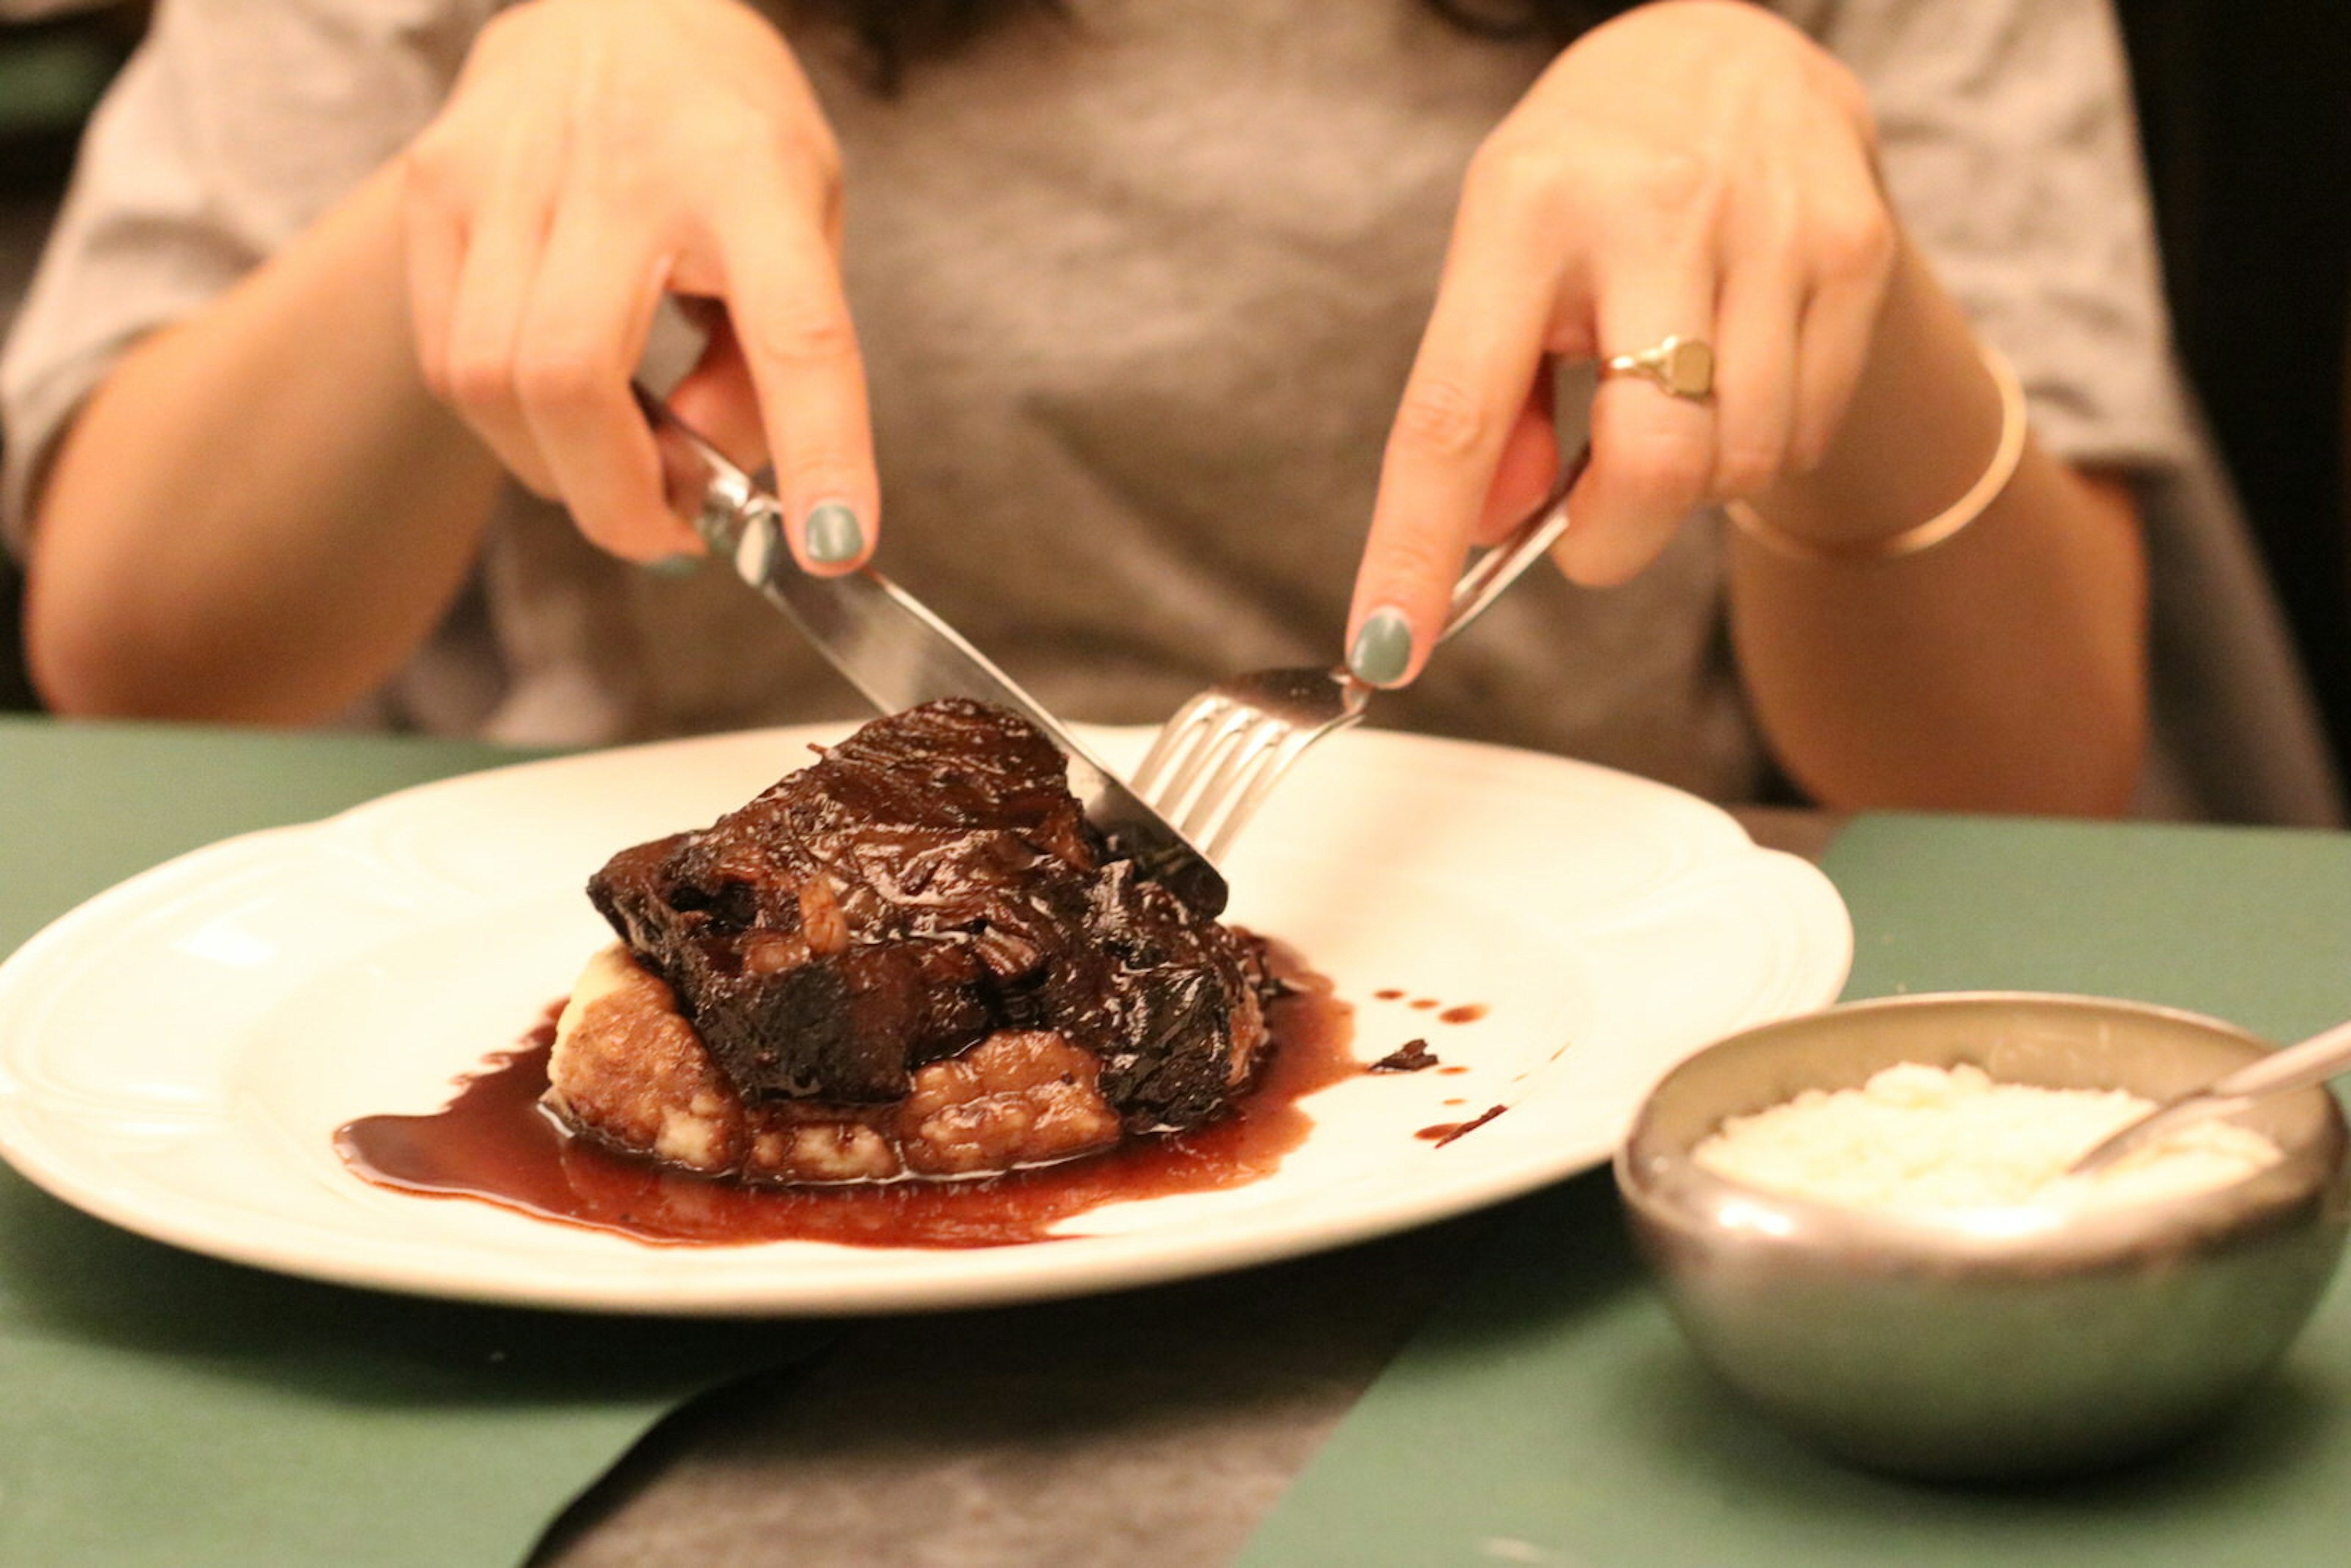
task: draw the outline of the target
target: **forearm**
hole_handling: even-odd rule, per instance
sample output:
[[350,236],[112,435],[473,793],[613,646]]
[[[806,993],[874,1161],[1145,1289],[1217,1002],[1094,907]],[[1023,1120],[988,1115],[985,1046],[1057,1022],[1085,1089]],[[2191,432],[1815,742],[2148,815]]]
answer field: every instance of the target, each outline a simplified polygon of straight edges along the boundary
[[[2127,809],[2146,747],[2145,575],[2134,508],[2119,486],[2084,478],[2028,443],[2014,476],[1976,521],[1934,549],[1891,560],[1807,560],[1784,556],[1732,529],[1732,616],[1740,660],[1766,733],[1791,775],[1824,804],[2110,814]],[[1933,516],[1969,488],[1997,444],[2000,399],[1962,318],[1914,254],[1905,253],[1889,288],[1869,362],[1826,459],[1812,473],[1784,479],[1755,503],[1768,523],[1816,541],[1864,541]]]
[[325,717],[375,686],[423,639],[462,581],[500,481],[496,461],[423,386],[410,334],[401,243],[398,169],[387,169],[204,313],[136,345],[82,410],[57,455],[34,516],[25,635],[36,681],[61,712],[281,722]]

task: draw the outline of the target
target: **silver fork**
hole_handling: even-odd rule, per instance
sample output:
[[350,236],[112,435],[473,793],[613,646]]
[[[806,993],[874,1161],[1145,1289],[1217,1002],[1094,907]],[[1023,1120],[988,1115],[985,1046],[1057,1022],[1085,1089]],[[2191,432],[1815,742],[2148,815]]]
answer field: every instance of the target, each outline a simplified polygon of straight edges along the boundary
[[[1330,668],[1305,667],[1260,669],[1219,682],[1192,697],[1165,722],[1131,780],[1131,787],[1213,861],[1218,858],[1281,779],[1311,745],[1362,720],[1374,688],[1356,679],[1343,664]],[[1455,588],[1439,644],[1467,627],[1559,538],[1568,526],[1565,497],[1590,458],[1588,445],[1566,465],[1549,493],[1507,537],[1472,563]]]

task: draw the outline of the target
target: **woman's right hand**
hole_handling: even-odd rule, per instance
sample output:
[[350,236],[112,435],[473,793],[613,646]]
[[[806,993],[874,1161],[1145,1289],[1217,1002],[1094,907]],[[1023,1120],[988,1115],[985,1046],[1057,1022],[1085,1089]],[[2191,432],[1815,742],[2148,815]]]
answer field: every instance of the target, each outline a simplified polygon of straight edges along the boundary
[[836,573],[862,562],[876,539],[878,497],[862,365],[839,276],[841,193],[838,149],[805,76],[776,29],[738,0],[533,0],[501,15],[481,33],[446,106],[405,152],[404,220],[412,320],[423,377],[527,486],[566,505],[586,536],[615,554],[643,561],[699,549],[698,540],[664,502],[659,458],[630,382],[664,293],[716,302],[712,345],[670,401],[678,413],[749,468],[773,460],[795,554],[807,570]]

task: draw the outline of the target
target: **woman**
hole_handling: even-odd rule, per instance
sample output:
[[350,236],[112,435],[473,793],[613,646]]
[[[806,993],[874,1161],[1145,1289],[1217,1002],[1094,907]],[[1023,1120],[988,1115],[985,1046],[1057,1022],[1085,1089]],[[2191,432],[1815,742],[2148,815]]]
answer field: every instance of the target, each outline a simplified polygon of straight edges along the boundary
[[[1729,799],[1754,794],[1776,767],[1823,802],[2116,813],[2131,803],[2146,747],[2145,574],[2128,470],[2181,444],[2110,21],[2090,5],[1808,5],[1668,0],[1575,33],[1546,5],[1499,36],[1420,4],[835,4],[774,19],[729,0],[581,0],[258,8],[171,5],[107,111],[7,366],[11,515],[29,559],[28,647],[43,689],[65,710],[308,721],[369,698],[397,722],[573,745],[844,711],[806,654],[725,574],[679,571],[696,547],[659,500],[653,447],[627,391],[665,296],[687,297],[710,335],[672,402],[741,459],[772,457],[807,570],[884,562],[1054,706],[1083,716],[1145,721],[1220,673],[1348,653],[1395,723],[1571,751]],[[1556,582],[1521,587],[1476,634],[1429,661],[1446,589],[1464,555],[1540,495],[1560,458],[1552,366],[1594,363],[1591,440]],[[2032,388],[2043,441],[2017,442],[2022,411],[1926,254],[1933,249]],[[897,51],[893,91],[849,41],[860,18]],[[1743,526],[1717,533],[1685,519],[1727,501]],[[507,482],[565,503],[577,532]]]

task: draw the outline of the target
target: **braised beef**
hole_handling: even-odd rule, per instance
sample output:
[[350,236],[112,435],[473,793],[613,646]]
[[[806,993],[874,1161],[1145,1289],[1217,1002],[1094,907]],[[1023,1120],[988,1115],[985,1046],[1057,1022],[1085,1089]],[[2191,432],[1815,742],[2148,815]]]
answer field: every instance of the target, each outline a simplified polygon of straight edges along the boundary
[[1429,1049],[1426,1038],[1416,1038],[1369,1065],[1364,1071],[1374,1074],[1414,1072],[1438,1066],[1440,1061]]
[[1193,914],[1167,890],[1136,876],[1085,821],[1058,749],[1021,718],[983,704],[948,699],[875,721],[710,827],[623,850],[590,881],[590,898],[641,961],[670,985],[725,1075],[746,1099],[873,1103],[904,1097],[912,1068],[963,1051],[998,1029],[1054,1030],[1101,1060],[1102,1093],[1133,1131],[1192,1126],[1217,1113],[1251,1078],[1265,1037],[1262,1006],[1273,985],[1254,940]]

